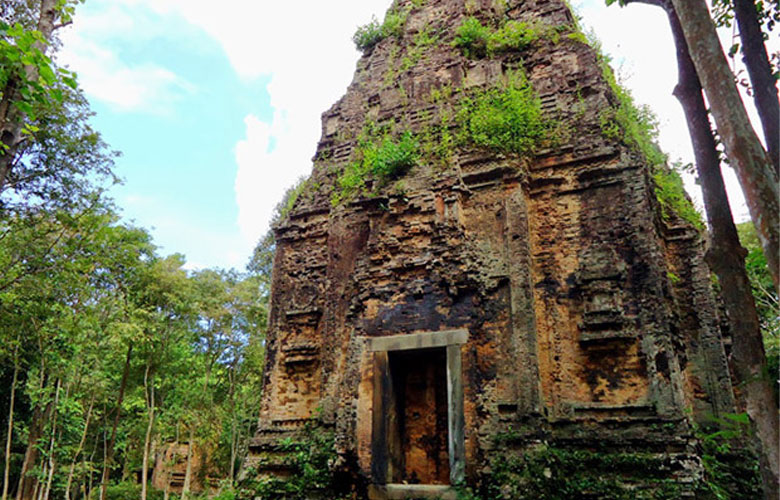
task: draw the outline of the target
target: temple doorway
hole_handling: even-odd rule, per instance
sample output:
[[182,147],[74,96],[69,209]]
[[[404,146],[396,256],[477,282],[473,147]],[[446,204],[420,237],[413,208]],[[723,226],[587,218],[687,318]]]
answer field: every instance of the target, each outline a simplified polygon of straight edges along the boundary
[[395,417],[391,417],[388,432],[391,441],[390,460],[393,465],[391,482],[410,484],[450,484],[450,475],[448,447],[447,368],[446,348],[432,348],[415,350],[389,352],[389,365],[392,383]]
[[373,354],[373,378],[371,464],[373,482],[371,498],[383,499],[398,498],[449,498],[455,493],[451,486],[464,480],[465,466],[463,392],[461,348],[468,340],[468,330],[448,330],[368,338],[368,348]]

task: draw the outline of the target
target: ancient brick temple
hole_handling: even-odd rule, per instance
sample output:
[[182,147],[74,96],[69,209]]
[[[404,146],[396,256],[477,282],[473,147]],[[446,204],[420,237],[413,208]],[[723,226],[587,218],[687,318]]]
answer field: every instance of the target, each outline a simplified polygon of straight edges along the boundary
[[[497,452],[521,453],[542,443],[563,448],[629,450],[663,454],[666,477],[684,483],[696,475],[697,463],[689,422],[735,409],[718,311],[699,231],[682,219],[661,211],[648,161],[638,151],[603,130],[604,112],[619,105],[594,51],[577,33],[574,18],[563,0],[399,0],[392,8],[404,14],[401,34],[387,36],[365,52],[345,96],[323,115],[323,131],[309,182],[285,222],[278,227],[260,428],[250,447],[250,461],[264,474],[285,474],[278,443],[312,420],[335,432],[339,463],[367,484],[373,499],[446,494],[448,485],[476,481],[490,470],[491,459]],[[445,123],[456,137],[458,122],[441,117],[457,115],[460,96],[501,84],[508,73],[522,71],[537,94],[545,117],[559,124],[558,137],[523,156],[454,141],[451,151],[434,161],[423,155],[405,175],[388,180],[368,179],[363,189],[343,197],[340,177],[354,159],[368,122],[424,136],[434,124]],[[470,15],[493,27],[507,19],[524,22],[541,32],[522,50],[498,51],[488,57],[466,57],[452,43],[457,27]]]

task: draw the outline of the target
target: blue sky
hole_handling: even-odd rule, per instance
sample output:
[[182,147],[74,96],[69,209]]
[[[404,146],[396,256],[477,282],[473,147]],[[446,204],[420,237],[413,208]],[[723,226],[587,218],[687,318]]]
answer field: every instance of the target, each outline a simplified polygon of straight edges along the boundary
[[[381,18],[392,0],[365,0],[274,2],[266,0],[224,0],[218,4],[205,0],[88,0],[77,12],[74,25],[64,31],[60,61],[75,70],[96,114],[94,124],[112,147],[123,152],[115,171],[125,182],[111,192],[126,219],[150,230],[162,253],[185,253],[189,268],[244,267],[258,238],[266,231],[273,207],[290,184],[310,171],[311,160],[320,132],[320,116],[345,92],[359,55],[349,40],[356,26],[368,22],[373,14]],[[671,93],[676,79],[676,65],[664,13],[653,7],[606,8],[601,0],[574,2],[587,26],[593,27],[639,102],[651,104],[661,120],[661,145],[672,157],[690,161],[691,153],[683,118]],[[731,199],[740,206],[737,192]]]

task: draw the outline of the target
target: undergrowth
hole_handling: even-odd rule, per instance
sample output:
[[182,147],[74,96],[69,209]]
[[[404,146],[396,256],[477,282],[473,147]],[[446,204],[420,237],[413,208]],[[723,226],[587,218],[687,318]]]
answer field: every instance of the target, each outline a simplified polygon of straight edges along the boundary
[[[491,472],[485,475],[476,487],[458,487],[458,500],[485,500],[506,499],[518,500],[533,499],[566,500],[582,497],[619,500],[662,499],[678,499],[681,494],[681,485],[668,479],[666,459],[650,453],[606,452],[586,450],[573,450],[548,446],[543,446],[520,454],[506,454],[495,458],[491,463]],[[636,488],[636,484],[641,484],[643,488]]]
[[258,477],[255,470],[246,472],[247,479],[241,483],[235,500],[307,500],[314,497],[318,498],[339,499],[349,497],[344,491],[345,484],[341,484],[333,470],[336,459],[334,433],[330,430],[324,430],[313,423],[308,423],[297,438],[287,438],[279,443],[279,451],[287,455],[286,465],[292,470],[288,477]]
[[751,424],[747,413],[732,414],[728,413],[721,417],[711,419],[714,426],[708,430],[700,426],[693,427],[699,441],[704,477],[697,485],[697,497],[706,500],[734,500],[750,498],[759,498],[762,493],[758,458],[743,445],[750,440]]

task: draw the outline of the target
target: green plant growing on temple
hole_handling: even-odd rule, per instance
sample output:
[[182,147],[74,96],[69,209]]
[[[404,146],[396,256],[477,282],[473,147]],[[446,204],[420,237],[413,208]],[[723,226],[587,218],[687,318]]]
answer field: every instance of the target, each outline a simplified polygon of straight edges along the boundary
[[383,186],[390,181],[400,177],[416,164],[419,158],[419,143],[417,139],[410,131],[406,131],[396,138],[388,129],[381,129],[370,122],[365,128],[358,141],[358,145],[355,152],[355,160],[348,164],[337,180],[340,191],[335,192],[331,202],[336,205],[365,189],[366,183],[369,179],[376,180],[379,186]]
[[[459,500],[511,499],[516,500],[534,499],[565,500],[572,498],[581,498],[584,493],[589,497],[615,500],[662,499],[672,500],[680,498],[682,490],[681,485],[667,478],[667,458],[656,454],[641,452],[614,452],[590,450],[580,450],[550,446],[542,446],[522,453],[502,453],[491,461],[490,472],[482,477],[478,483],[469,487],[460,484],[457,489]],[[638,489],[634,485],[641,482],[645,487]]]
[[557,30],[546,29],[537,24],[511,20],[505,22],[496,30],[484,25],[476,18],[472,16],[467,18],[458,26],[452,46],[458,48],[465,57],[472,58],[478,58],[491,57],[500,53],[523,50],[540,38],[547,36],[557,42],[558,34]]
[[696,209],[684,189],[682,178],[678,172],[679,166],[670,167],[665,164],[660,164],[653,167],[653,178],[655,185],[655,194],[661,206],[662,215],[665,219],[669,219],[675,215],[690,223],[700,231],[706,229],[702,216]]
[[403,35],[403,30],[408,14],[408,10],[398,11],[390,9],[381,24],[374,16],[371,21],[365,25],[358,27],[352,39],[357,49],[365,53],[371,49],[384,39],[390,37],[395,37],[399,38]]
[[552,123],[543,117],[541,102],[527,78],[520,72],[508,74],[506,82],[488,89],[478,90],[461,99],[456,119],[461,129],[459,138],[461,142],[509,153],[520,155],[532,154],[543,141],[551,138]]
[[333,431],[321,428],[318,424],[309,421],[300,434],[293,438],[286,438],[279,442],[279,451],[286,455],[286,464],[292,472],[288,477],[266,477],[258,478],[254,470],[246,474],[247,479],[239,487],[237,500],[274,500],[278,499],[295,500],[306,500],[313,497],[339,499],[348,498],[348,492],[343,491],[343,482],[339,480],[333,468],[337,458]]
[[645,105],[637,105],[632,95],[618,80],[610,65],[610,59],[603,52],[599,41],[591,34],[587,34],[587,41],[594,49],[605,80],[617,102],[611,107],[603,110],[599,116],[601,131],[606,138],[621,142],[644,157],[650,167],[655,185],[655,194],[661,206],[662,216],[668,220],[675,214],[701,231],[705,229],[702,216],[696,209],[685,191],[680,171],[685,170],[679,162],[669,167],[667,155],[663,153],[657,143],[658,133],[658,121],[651,109]]
[[488,46],[491,35],[490,29],[482,24],[476,17],[467,17],[456,30],[456,35],[452,45],[460,50],[467,57],[476,58],[485,57],[487,54]]

